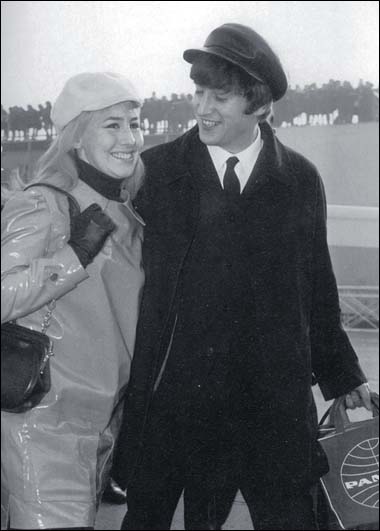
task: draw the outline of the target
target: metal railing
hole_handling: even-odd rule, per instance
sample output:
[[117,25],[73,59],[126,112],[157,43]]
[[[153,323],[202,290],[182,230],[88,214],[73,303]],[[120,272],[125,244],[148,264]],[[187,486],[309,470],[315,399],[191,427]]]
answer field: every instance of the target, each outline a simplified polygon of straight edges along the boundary
[[339,294],[342,319],[342,323],[346,331],[379,331],[379,286],[339,286]]

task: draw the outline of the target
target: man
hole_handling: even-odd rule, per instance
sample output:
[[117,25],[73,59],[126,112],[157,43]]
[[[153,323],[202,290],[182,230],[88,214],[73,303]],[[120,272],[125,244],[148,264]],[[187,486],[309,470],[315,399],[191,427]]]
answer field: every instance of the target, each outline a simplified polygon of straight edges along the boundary
[[170,144],[158,146],[144,153],[148,177],[136,204],[146,223],[143,257],[147,274],[123,427],[120,435],[114,477],[127,491],[128,512],[121,529],[168,529],[181,492],[185,488],[185,525],[187,529],[212,529],[223,521],[219,496],[238,486],[248,505],[255,529],[316,529],[309,490],[327,470],[326,458],[317,441],[317,415],[310,385],[317,379],[326,400],[348,393],[349,406],[365,404],[370,409],[369,390],[356,356],[340,323],[338,296],[326,239],[326,208],[323,185],[316,168],[302,156],[280,144],[266,120],[274,102],[284,96],[288,84],[280,62],[266,42],[253,29],[237,24],[226,24],[212,31],[203,48],[186,50],[183,58],[192,65],[190,77],[195,81],[194,107],[197,126]]

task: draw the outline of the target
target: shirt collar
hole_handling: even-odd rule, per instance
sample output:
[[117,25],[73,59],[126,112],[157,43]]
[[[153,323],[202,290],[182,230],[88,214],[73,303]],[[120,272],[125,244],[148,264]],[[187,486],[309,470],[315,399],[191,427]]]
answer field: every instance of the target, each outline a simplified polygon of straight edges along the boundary
[[222,182],[226,167],[226,160],[232,156],[235,156],[240,160],[236,167],[236,172],[239,178],[243,180],[241,189],[243,189],[253,169],[258,157],[263,144],[260,129],[258,126],[257,131],[257,135],[253,143],[243,150],[241,152],[232,154],[219,146],[207,146],[210,155],[215,168],[221,181]]

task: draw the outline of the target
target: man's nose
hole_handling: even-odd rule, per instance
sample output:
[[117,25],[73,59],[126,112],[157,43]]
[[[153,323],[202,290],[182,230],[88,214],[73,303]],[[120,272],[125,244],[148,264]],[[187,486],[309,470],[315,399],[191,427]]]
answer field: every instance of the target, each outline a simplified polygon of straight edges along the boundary
[[198,114],[201,115],[205,115],[209,113],[211,111],[212,107],[212,100],[211,95],[206,92],[200,96],[197,103],[196,109]]

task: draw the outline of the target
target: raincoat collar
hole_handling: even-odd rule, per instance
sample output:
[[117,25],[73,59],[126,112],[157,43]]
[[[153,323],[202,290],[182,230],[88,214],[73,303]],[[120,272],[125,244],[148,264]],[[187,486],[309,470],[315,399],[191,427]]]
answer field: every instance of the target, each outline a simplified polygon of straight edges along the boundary
[[[112,200],[106,198],[91,187],[83,181],[79,179],[76,188],[72,192],[75,197],[78,201],[82,211],[84,210],[93,203],[97,203],[104,211]],[[135,210],[132,204],[131,198],[128,192],[125,202],[112,202],[119,205],[119,208],[123,209],[123,208],[127,209],[140,224],[145,225],[144,221],[141,217]]]

